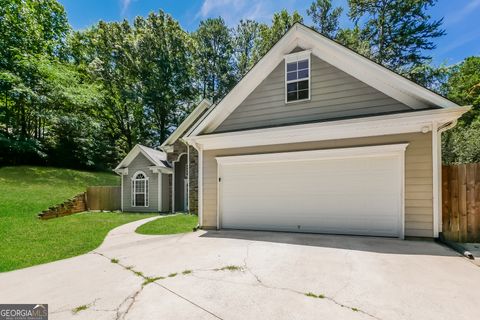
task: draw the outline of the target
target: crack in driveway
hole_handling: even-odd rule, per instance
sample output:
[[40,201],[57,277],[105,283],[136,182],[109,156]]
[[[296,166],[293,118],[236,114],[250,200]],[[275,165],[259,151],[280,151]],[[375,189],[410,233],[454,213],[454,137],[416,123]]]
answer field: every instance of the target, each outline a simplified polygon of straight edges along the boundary
[[[281,287],[270,286],[266,284],[260,278],[248,265],[247,261],[249,257],[250,246],[254,242],[249,242],[246,247],[246,254],[243,260],[244,264],[244,268],[255,278],[259,286],[261,286],[270,289],[282,290],[291,292],[297,294],[306,295],[307,293],[296,290],[291,288]],[[381,320],[381,319],[367,312],[357,308],[353,307],[347,305],[337,301],[334,296],[332,297],[325,295],[321,295],[323,299],[330,301],[343,308],[349,309],[355,312],[359,312],[375,319]]]
[[[115,310],[116,312],[116,316],[115,320],[123,320],[127,315],[135,303],[138,296],[142,291],[146,285],[152,283],[158,286],[193,305],[198,308],[208,313],[214,317],[218,319],[223,320],[222,318],[205,308],[201,306],[189,299],[183,296],[162,284],[155,281],[157,280],[152,281],[151,282],[152,278],[146,276],[141,272],[135,270],[131,267],[121,264],[117,259],[111,258],[99,252],[93,251],[92,253],[99,255],[103,257],[113,263],[119,265],[123,269],[132,273],[144,279],[144,281],[140,288],[130,295],[125,298],[119,305]],[[120,312],[120,308],[129,300],[131,300],[124,312]],[[159,277],[160,279],[165,277]],[[116,262],[112,261],[116,260]]]
[[[136,299],[146,285],[152,283],[158,286],[198,308],[218,319],[224,320],[222,318],[211,311],[203,307],[191,300],[174,291],[163,284],[157,282],[157,280],[166,278],[162,277],[155,278],[146,276],[141,272],[135,270],[130,266],[126,266],[122,264],[116,259],[107,257],[107,256],[99,252],[93,251],[94,254],[97,254],[109,260],[113,263],[117,264],[125,270],[129,271],[142,278],[145,280],[139,289],[124,299],[116,309],[116,320],[123,320],[136,302]],[[248,264],[248,262],[250,251],[250,246],[255,242],[249,242],[246,247],[246,252],[243,261],[243,267],[230,271],[247,271],[255,280],[257,284],[240,283],[229,281],[222,279],[214,279],[206,277],[200,277],[196,275],[191,275],[199,279],[252,286],[258,286],[272,290],[280,290],[304,296],[308,296],[317,298],[327,300],[342,308],[345,308],[355,312],[361,313],[369,317],[379,320],[381,319],[363,310],[347,305],[336,300],[335,296],[319,295],[304,292],[286,287],[280,287],[268,285],[254,272]],[[204,269],[196,269],[195,272],[215,272],[229,270],[227,266],[222,268]],[[129,300],[131,300],[123,314],[120,312],[120,308]]]

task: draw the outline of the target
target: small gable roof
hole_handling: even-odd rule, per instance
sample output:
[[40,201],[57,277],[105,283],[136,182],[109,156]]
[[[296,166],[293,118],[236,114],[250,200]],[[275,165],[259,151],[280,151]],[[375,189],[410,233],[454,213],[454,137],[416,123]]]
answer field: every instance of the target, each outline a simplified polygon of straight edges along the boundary
[[153,166],[162,168],[171,168],[167,160],[167,156],[165,152],[157,150],[141,145],[137,144],[132,149],[114,170],[115,171],[128,167],[131,162],[141,153],[151,162]]
[[313,55],[360,80],[378,90],[415,110],[429,108],[460,108],[460,106],[436,93],[419,85],[342,45],[297,22],[270,50],[221,101],[198,121],[194,125],[187,133],[187,137],[213,132],[253,91],[274,69],[283,60],[285,55],[298,47],[310,50]]

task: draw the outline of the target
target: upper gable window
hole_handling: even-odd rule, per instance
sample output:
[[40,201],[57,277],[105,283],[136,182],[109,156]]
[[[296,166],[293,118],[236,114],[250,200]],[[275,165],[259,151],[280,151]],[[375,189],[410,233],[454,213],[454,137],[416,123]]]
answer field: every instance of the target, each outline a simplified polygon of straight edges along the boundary
[[285,99],[286,103],[308,100],[310,99],[310,51],[304,51],[291,54],[285,56]]

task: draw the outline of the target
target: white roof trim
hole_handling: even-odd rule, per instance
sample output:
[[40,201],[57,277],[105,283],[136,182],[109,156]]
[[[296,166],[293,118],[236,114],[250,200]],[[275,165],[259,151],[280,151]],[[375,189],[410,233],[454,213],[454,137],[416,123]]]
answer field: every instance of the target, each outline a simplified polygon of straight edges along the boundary
[[433,105],[443,108],[454,108],[459,106],[445,98],[397,74],[382,66],[327,38],[305,26],[298,23],[293,26],[255,66],[220,102],[203,120],[199,121],[198,125],[189,132],[191,136],[213,132],[276,67],[284,58],[288,54],[297,46],[310,50],[316,56],[328,63],[360,80],[393,98],[415,109],[424,108],[428,105]]
[[136,158],[138,154],[142,153],[152,164],[159,167],[163,167],[167,168],[164,163],[155,157],[155,154],[162,155],[164,162],[166,159],[166,155],[163,151],[156,150],[137,144],[132,149],[114,170],[115,172],[119,173],[121,169],[126,167]]
[[152,166],[148,168],[154,173],[172,174],[173,174],[173,169],[171,168],[156,166]]
[[204,110],[209,108],[213,104],[206,99],[203,99],[194,109],[187,117],[175,130],[166,140],[162,143],[161,148],[168,146],[176,142],[184,133],[198,118],[202,114]]
[[328,140],[353,138],[419,132],[431,132],[433,122],[443,124],[455,121],[471,107],[460,107],[451,109],[433,109],[422,111],[410,112],[379,116],[333,121],[259,129],[188,137],[184,139],[198,149],[207,150],[281,144]]

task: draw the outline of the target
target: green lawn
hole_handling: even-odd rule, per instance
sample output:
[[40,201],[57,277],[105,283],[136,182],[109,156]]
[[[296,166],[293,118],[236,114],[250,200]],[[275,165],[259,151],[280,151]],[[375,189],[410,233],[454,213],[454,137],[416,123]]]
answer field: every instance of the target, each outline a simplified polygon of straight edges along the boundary
[[100,245],[108,231],[117,226],[140,219],[152,216],[144,214],[98,213],[83,213],[44,221],[37,218],[37,213],[53,205],[61,202],[85,190],[87,186],[100,185],[119,185],[119,177],[110,173],[88,172],[65,169],[21,166],[23,167],[0,167],[0,238],[2,242],[0,248],[0,272],[12,270],[74,256],[88,252]]
[[137,233],[149,235],[161,235],[183,233],[192,231],[196,227],[198,223],[198,216],[194,215],[186,214],[177,215],[161,218],[155,220],[140,226],[136,230]]

